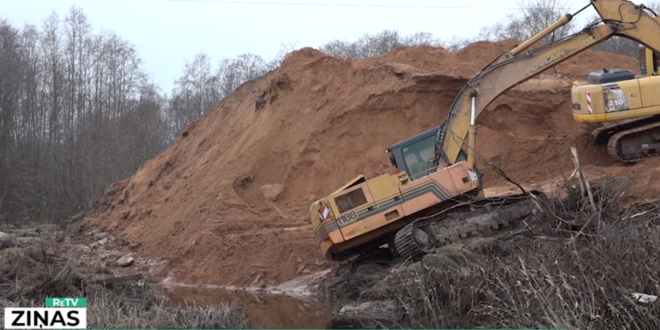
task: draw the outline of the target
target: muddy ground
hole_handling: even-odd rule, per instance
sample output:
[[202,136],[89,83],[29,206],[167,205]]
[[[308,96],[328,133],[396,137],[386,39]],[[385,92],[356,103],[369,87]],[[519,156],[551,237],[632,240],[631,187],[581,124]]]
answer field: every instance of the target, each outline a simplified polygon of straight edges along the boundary
[[334,305],[332,328],[486,328],[647,329],[660,327],[660,311],[655,305],[636,301],[638,294],[657,295],[660,287],[660,253],[657,247],[660,242],[660,200],[625,205],[621,202],[633,180],[606,178],[593,186],[595,208],[575,189],[560,191],[539,200],[538,213],[529,217],[513,231],[514,235],[500,234],[486,238],[477,238],[442,247],[416,261],[408,261],[393,267],[371,264],[363,265],[350,276],[329,275],[328,280],[320,289],[320,297]]
[[5,306],[42,306],[45,297],[88,297],[88,327],[95,328],[319,328],[325,328],[331,318],[331,309],[316,300],[316,286],[331,269],[308,274],[275,286],[267,286],[257,282],[250,286],[233,286],[177,282],[167,275],[168,260],[160,258],[146,258],[135,253],[140,244],[130,244],[121,237],[98,231],[82,231],[75,220],[65,226],[34,224],[24,224],[20,226],[0,225],[0,305]]

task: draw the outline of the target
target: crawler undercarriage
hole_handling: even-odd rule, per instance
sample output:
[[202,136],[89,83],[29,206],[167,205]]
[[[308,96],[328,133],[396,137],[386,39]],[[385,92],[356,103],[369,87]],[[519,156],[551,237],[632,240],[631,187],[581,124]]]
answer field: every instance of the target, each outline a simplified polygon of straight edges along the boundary
[[417,219],[399,230],[390,241],[389,246],[366,251],[355,259],[345,262],[338,267],[338,275],[344,276],[349,274],[360,265],[366,263],[392,265],[408,259],[417,260],[436,249],[449,244],[459,243],[467,239],[478,237],[486,238],[501,235],[513,234],[524,220],[536,214],[538,207],[537,198],[544,195],[539,191],[531,191],[524,194],[491,197],[458,204],[433,215]]
[[592,133],[598,145],[607,145],[608,152],[611,156],[620,161],[630,163],[637,162],[645,158],[655,157],[659,155],[660,151],[660,116],[653,116],[644,118],[629,120],[596,129]]

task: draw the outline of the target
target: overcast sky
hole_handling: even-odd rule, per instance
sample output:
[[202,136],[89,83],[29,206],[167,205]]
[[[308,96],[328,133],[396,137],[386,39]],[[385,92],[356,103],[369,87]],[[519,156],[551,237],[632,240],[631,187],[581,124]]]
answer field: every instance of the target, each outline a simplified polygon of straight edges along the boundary
[[[40,24],[53,10],[63,17],[73,3],[83,8],[96,32],[105,29],[114,31],[137,46],[145,69],[168,94],[186,62],[198,52],[204,52],[213,57],[214,63],[225,57],[233,57],[250,51],[271,60],[280,49],[282,43],[295,43],[298,48],[305,46],[316,47],[333,39],[355,40],[365,33],[373,33],[388,29],[397,29],[403,34],[428,31],[441,38],[449,38],[453,35],[470,36],[477,34],[481,26],[492,24],[517,7],[515,0],[470,0],[461,5],[461,1],[431,0],[230,0],[0,0],[0,18],[7,19],[15,26],[19,27],[26,23]],[[567,11],[573,11],[586,4],[589,0],[567,0],[571,7]]]

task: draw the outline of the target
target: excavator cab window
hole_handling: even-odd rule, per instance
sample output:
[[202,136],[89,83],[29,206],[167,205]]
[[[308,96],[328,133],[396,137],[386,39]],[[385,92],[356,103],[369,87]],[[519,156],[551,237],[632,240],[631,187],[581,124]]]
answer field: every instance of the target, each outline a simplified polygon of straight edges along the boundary
[[429,136],[429,137],[402,148],[402,153],[409,171],[409,175],[413,180],[428,174],[429,166],[429,160],[433,160],[435,153],[435,136]]
[[658,73],[658,69],[660,66],[660,54],[653,52],[653,74]]
[[438,126],[401,141],[395,143],[386,150],[390,155],[390,160],[397,169],[397,171],[404,171],[412,181],[428,175],[433,163],[435,156],[435,141],[437,132],[440,126]]

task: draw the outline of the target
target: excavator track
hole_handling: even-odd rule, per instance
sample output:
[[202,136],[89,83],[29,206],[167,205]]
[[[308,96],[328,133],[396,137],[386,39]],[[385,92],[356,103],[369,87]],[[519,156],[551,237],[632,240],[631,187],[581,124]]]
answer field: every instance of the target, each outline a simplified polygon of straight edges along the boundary
[[608,125],[595,129],[592,134],[596,141],[597,145],[607,145],[611,138],[617,133],[636,128],[642,126],[655,123],[660,121],[660,116],[653,116],[651,117],[647,117],[620,121],[613,124]]
[[491,197],[459,203],[436,214],[418,219],[410,223],[397,232],[392,242],[393,246],[387,249],[380,248],[363,252],[362,254],[353,260],[341,263],[334,273],[340,278],[348,278],[362,265],[372,264],[389,265],[399,260],[410,257],[414,259],[429,252],[433,249],[448,244],[457,243],[465,239],[477,236],[487,237],[500,233],[505,229],[511,229],[522,220],[533,214],[536,206],[532,198],[544,194],[539,191],[531,191],[524,194]]
[[643,159],[660,156],[660,122],[657,122],[622,131],[613,135],[608,142],[608,151],[611,156],[623,162],[632,163],[640,161]]
[[654,116],[645,118],[622,121],[614,125],[603,127],[596,129],[592,133],[598,145],[606,145],[610,156],[619,161],[627,163],[634,163],[646,158],[655,157],[660,156],[660,116]]
[[496,235],[507,229],[513,229],[522,221],[536,212],[537,206],[533,198],[543,194],[538,191],[533,191],[526,194],[492,197],[458,204],[439,213],[431,216],[419,219],[407,225],[396,233],[394,242],[396,257],[415,259],[436,249],[445,245],[457,243],[473,237],[488,237]]

